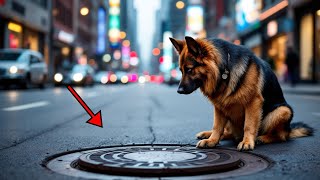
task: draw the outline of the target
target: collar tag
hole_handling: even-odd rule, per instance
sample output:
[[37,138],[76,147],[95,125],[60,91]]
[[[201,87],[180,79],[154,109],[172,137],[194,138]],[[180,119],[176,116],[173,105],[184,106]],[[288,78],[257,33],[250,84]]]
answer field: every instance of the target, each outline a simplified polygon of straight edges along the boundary
[[[229,67],[225,68],[225,69],[222,75],[222,79],[226,80],[228,77],[230,72],[226,69]],[[227,65],[227,67],[230,59],[230,54],[228,53]]]
[[225,69],[224,73],[222,75],[222,79],[226,80],[228,77],[229,73],[230,72]]

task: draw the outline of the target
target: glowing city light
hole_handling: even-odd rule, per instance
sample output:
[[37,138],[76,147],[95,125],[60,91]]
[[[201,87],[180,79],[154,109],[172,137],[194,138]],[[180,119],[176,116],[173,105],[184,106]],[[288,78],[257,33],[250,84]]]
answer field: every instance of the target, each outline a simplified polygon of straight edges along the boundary
[[8,29],[15,32],[19,33],[22,32],[22,26],[14,23],[12,22],[11,21],[8,25]]
[[111,58],[110,54],[105,54],[102,58],[104,62],[108,63],[109,61],[110,63]]
[[124,40],[122,43],[123,46],[128,47],[130,46],[130,41],[128,40]]
[[125,39],[126,37],[126,32],[121,31],[120,33],[120,37],[121,39]]
[[114,59],[116,60],[120,60],[121,56],[121,51],[119,50],[115,50],[113,54]]
[[88,15],[89,13],[89,9],[86,7],[82,7],[80,10],[80,14],[84,16]]
[[178,1],[176,4],[176,7],[179,9],[183,9],[185,5],[186,4],[182,1]]
[[120,8],[116,7],[111,7],[109,10],[109,14],[112,15],[119,15],[120,13]]
[[159,48],[155,48],[152,50],[152,54],[155,56],[161,55],[160,54],[160,49]]

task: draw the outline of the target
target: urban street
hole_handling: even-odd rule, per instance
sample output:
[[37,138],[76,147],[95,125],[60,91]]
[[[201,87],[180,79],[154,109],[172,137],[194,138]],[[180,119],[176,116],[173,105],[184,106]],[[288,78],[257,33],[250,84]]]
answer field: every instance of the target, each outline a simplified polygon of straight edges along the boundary
[[196,180],[200,179],[281,180],[320,180],[320,29],[320,0],[0,0],[0,180],[121,179],[167,179]]
[[[46,158],[59,153],[96,147],[139,144],[176,144],[196,146],[197,140],[195,134],[204,130],[208,130],[212,127],[213,107],[202,95],[199,91],[187,96],[177,94],[177,86],[171,86],[152,84],[135,84],[124,86],[97,86],[90,88],[82,88],[76,87],[75,89],[96,114],[101,109],[104,128],[100,128],[86,123],[90,117],[65,87],[48,88],[44,90],[32,89],[27,91],[19,90],[1,90],[0,95],[1,102],[0,107],[1,122],[0,151],[0,164],[1,170],[0,179],[75,179],[76,177],[63,175],[51,172],[43,165]],[[319,110],[320,96],[308,95],[286,94],[287,101],[291,104],[295,111],[294,122],[303,121],[315,129],[314,136],[290,140],[289,142],[266,145],[258,145],[253,152],[266,157],[271,161],[270,167],[264,171],[247,176],[241,176],[236,178],[244,179],[319,179],[320,158],[319,141],[320,117]],[[222,141],[221,146],[236,150],[236,144],[230,141]],[[129,177],[106,176],[104,178],[127,178]],[[194,179],[198,179],[202,176],[193,176]]]

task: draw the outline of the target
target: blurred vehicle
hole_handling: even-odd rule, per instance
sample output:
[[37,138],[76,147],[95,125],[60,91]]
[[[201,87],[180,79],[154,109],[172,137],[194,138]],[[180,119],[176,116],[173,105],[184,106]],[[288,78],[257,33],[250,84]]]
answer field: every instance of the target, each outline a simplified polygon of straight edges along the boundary
[[94,79],[95,83],[107,84],[109,80],[108,72],[106,71],[99,71],[99,72],[95,74]]
[[74,65],[70,72],[65,74],[63,74],[59,72],[54,75],[54,81],[56,86],[61,85],[79,85],[84,86],[88,85],[92,86],[94,83],[94,70],[90,65],[86,65],[76,64],[78,65]]
[[178,67],[176,68],[171,70],[169,74],[168,72],[165,76],[165,82],[169,85],[179,84],[180,81],[182,77],[182,74]]
[[40,53],[32,50],[26,49],[2,49],[0,52],[0,84],[8,85],[13,84],[17,84],[21,85],[25,88],[29,88],[32,85],[37,85],[41,88],[44,88],[47,79],[48,73],[48,69],[46,64],[43,60],[43,55]]
[[109,75],[108,79],[109,79],[108,83],[113,84],[118,84],[122,83],[123,84],[127,84],[129,82],[129,78],[126,72],[122,71],[115,71],[117,72],[113,72],[109,73]]

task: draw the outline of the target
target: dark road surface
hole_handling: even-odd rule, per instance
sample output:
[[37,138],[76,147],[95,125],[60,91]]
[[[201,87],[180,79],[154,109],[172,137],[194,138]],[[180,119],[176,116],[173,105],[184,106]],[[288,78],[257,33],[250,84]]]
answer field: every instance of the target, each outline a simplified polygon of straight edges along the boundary
[[[199,91],[187,96],[176,94],[176,87],[170,87],[163,85],[146,84],[146,85],[135,84],[126,86],[96,86],[92,88],[75,88],[95,113],[101,108],[104,128],[100,128],[84,123],[90,118],[65,87],[50,88],[43,90],[34,89],[25,91],[21,90],[0,90],[0,179],[77,179],[74,177],[61,175],[50,171],[42,166],[43,159],[62,152],[87,148],[127,144],[196,144],[197,140],[194,135],[200,131],[208,130],[212,127],[213,109]],[[290,142],[268,145],[258,145],[253,152],[267,157],[273,161],[272,166],[268,169],[252,175],[236,177],[236,179],[320,179],[320,149],[319,140],[320,118],[320,96],[296,95],[286,95],[288,103],[292,105],[295,112],[294,122],[302,121],[315,128],[315,136],[291,140]],[[236,149],[236,145],[228,141],[222,141],[221,146]],[[195,175],[193,179],[198,179]]]

